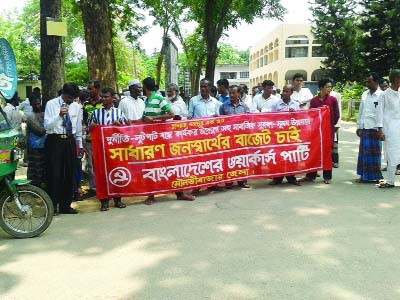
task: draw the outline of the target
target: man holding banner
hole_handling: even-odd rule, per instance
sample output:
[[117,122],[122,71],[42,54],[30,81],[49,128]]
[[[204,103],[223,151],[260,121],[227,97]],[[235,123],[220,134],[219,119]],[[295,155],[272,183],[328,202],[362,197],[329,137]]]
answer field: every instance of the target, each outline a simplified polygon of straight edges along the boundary
[[[160,95],[156,94],[156,87],[155,82],[152,78],[148,77],[143,80],[143,92],[147,98],[143,115],[143,122],[149,123],[162,122],[174,118],[174,113],[172,109],[170,104]],[[195,196],[191,195],[187,195],[182,192],[176,192],[177,199],[180,200],[191,201],[195,200]],[[156,200],[154,195],[149,195],[144,202],[146,205],[150,205],[155,204]]]
[[[325,106],[328,106],[330,110],[330,126],[331,144],[331,148],[333,148],[335,131],[339,129],[335,127],[340,117],[338,103],[336,98],[330,95],[332,88],[332,81],[329,79],[323,79],[318,82],[320,93],[310,101],[310,108],[317,108]],[[332,166],[328,169],[323,169],[323,175],[324,183],[329,185],[332,178]],[[315,181],[317,174],[317,172],[310,172],[303,178],[299,180],[300,182]]]
[[[113,101],[115,93],[112,88],[103,88],[101,91],[101,97],[103,100],[103,108],[98,109],[93,112],[89,121],[89,126],[98,125],[121,125],[128,124],[129,122],[122,111],[118,108],[113,107]],[[99,200],[101,201],[101,206],[100,211],[109,211],[109,198]],[[124,208],[127,206],[121,201],[121,197],[114,197],[114,206],[118,208]]]
[[[220,108],[220,115],[230,115],[237,114],[250,113],[250,110],[248,106],[239,98],[240,94],[240,87],[236,85],[233,85],[229,87],[229,98],[230,98],[229,102],[222,104]],[[247,182],[247,180],[241,180],[243,181],[238,181],[238,186],[242,188],[250,188],[250,186]],[[228,189],[232,189],[233,185],[233,183],[226,183],[226,188]]]
[[[300,106],[298,102],[291,99],[294,89],[293,85],[289,84],[283,87],[282,92],[282,99],[270,103],[268,107],[268,112],[281,112],[283,111],[288,112],[292,112],[300,110]],[[289,175],[285,177],[288,183],[298,186],[302,185],[299,183],[294,175]],[[282,184],[284,177],[275,177],[269,185],[277,185]]]

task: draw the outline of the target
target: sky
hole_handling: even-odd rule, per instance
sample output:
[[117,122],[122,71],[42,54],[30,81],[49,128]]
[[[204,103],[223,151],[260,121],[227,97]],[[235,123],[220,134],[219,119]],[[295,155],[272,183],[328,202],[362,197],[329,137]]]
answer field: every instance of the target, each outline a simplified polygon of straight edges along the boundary
[[[240,24],[237,29],[230,29],[227,34],[221,41],[229,44],[241,50],[245,50],[256,44],[278,25],[282,23],[296,24],[299,23],[308,23],[311,16],[309,0],[281,0],[282,5],[289,11],[285,16],[283,22],[277,21],[258,19],[257,18],[253,24]],[[148,53],[152,53],[156,45],[158,51],[161,46],[161,42],[162,32],[161,28],[155,27],[153,26],[146,35],[140,38],[141,47]],[[22,9],[25,1],[21,0],[5,1],[3,0],[1,4],[0,13],[5,10]],[[194,28],[194,24],[189,24],[185,29],[189,32]],[[180,48],[176,39],[173,38],[179,49]],[[156,38],[160,40],[160,43],[155,43]],[[147,21],[151,26],[151,18]]]

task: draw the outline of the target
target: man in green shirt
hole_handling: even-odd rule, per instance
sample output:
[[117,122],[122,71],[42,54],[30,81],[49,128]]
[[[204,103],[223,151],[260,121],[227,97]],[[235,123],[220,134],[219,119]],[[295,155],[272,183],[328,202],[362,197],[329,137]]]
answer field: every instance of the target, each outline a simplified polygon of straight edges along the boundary
[[[174,117],[174,113],[172,109],[170,104],[160,95],[156,94],[156,87],[155,82],[152,78],[148,77],[142,81],[143,89],[143,93],[147,98],[143,115],[143,121],[147,123],[154,123],[161,122],[165,121]],[[176,192],[177,199],[180,200],[192,201],[195,200],[195,196],[181,192]],[[155,195],[151,195],[147,197],[144,203],[147,205],[151,205],[156,202]]]
[[145,102],[145,107],[143,117],[143,121],[149,123],[157,122],[161,122],[170,119],[174,118],[174,112],[173,112],[170,104],[162,96],[157,94],[155,90],[155,81],[149,77],[143,80],[143,92],[147,98]]

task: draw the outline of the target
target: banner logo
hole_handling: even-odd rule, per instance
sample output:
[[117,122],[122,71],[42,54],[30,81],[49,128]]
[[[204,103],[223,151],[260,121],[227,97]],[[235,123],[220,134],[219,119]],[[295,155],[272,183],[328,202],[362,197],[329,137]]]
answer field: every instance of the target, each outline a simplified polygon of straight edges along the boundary
[[109,180],[113,185],[122,188],[120,187],[124,187],[128,186],[131,181],[131,175],[130,171],[126,168],[122,167],[119,167],[112,170],[109,175]]

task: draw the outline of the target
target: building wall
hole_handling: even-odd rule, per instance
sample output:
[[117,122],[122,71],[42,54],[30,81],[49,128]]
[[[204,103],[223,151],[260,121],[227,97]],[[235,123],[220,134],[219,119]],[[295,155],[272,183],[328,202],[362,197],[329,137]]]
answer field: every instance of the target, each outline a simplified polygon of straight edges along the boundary
[[221,80],[221,75],[224,75],[223,73],[231,75],[235,74],[236,79],[231,78],[227,78],[230,84],[230,85],[234,85],[245,84],[249,87],[249,65],[247,64],[229,64],[225,65],[217,65],[215,69],[214,80],[215,84],[220,78]]
[[[314,39],[311,30],[311,24],[281,24],[275,30],[270,33],[259,43],[250,49],[250,87],[256,86],[260,82],[267,79],[274,81],[276,87],[280,88],[291,79],[294,74],[299,72],[305,75],[305,81],[315,81],[320,79],[322,75],[320,68],[324,57],[317,53],[320,46]],[[306,57],[285,57],[288,56],[296,56],[306,54]]]
[[27,95],[27,90],[33,90],[33,88],[37,87],[41,88],[41,81],[39,80],[31,80],[33,81],[25,80],[19,80],[17,85],[17,89],[18,95],[22,100],[24,100],[30,95]]

